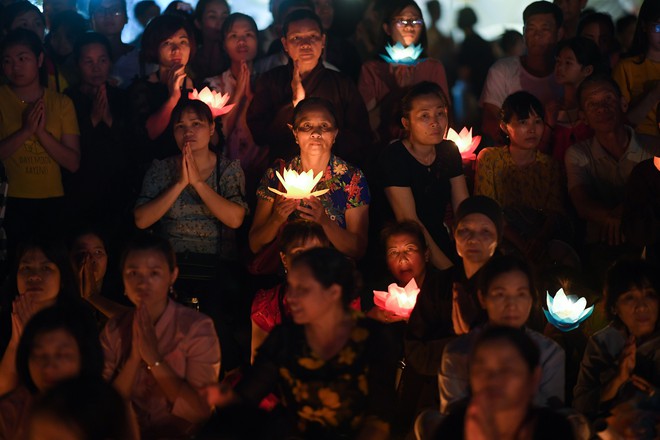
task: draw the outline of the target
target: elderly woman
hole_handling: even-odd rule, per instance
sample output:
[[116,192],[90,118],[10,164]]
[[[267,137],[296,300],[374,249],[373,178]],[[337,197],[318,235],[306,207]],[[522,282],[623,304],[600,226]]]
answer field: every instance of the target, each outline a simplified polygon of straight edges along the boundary
[[632,260],[615,263],[607,274],[605,289],[605,307],[612,321],[609,325],[591,337],[584,353],[576,386],[574,390],[573,406],[589,417],[596,417],[620,403],[654,395],[660,383],[660,336],[658,322],[658,312],[659,302],[658,289],[660,285],[656,268],[645,262]]
[[[481,276],[478,294],[481,305],[486,311],[488,321],[485,327],[498,326],[505,326],[518,329],[522,328],[538,347],[540,351],[541,380],[534,401],[539,406],[550,406],[554,403],[558,403],[564,400],[565,352],[557,343],[537,332],[525,327],[536,301],[536,294],[530,266],[523,261],[513,256],[493,257],[484,267]],[[441,412],[446,412],[451,405],[461,400],[469,395],[468,354],[483,328],[478,326],[467,334],[460,336],[448,343],[444,350],[439,375],[439,380],[441,403]]]
[[286,127],[297,104],[307,97],[317,97],[326,99],[332,103],[336,111],[336,125],[341,131],[335,148],[339,155],[353,162],[358,162],[371,142],[366,108],[355,85],[347,76],[324,67],[321,58],[325,44],[325,36],[321,20],[312,11],[300,9],[290,13],[284,21],[282,43],[290,59],[287,65],[275,68],[260,76],[255,86],[254,95],[260,98],[251,102],[247,115],[248,126],[257,144],[270,147],[270,159],[278,158],[289,159],[296,154],[293,137]]
[[294,438],[318,439],[356,438],[377,440],[388,438],[391,403],[394,399],[394,388],[396,356],[391,356],[391,348],[383,336],[381,324],[369,319],[362,318],[351,311],[349,305],[355,296],[355,280],[352,262],[334,249],[316,248],[307,251],[294,258],[289,267],[286,299],[290,307],[293,323],[277,326],[270,334],[258,352],[253,366],[234,391],[229,392],[221,387],[213,387],[208,390],[209,403],[224,406],[238,400],[256,405],[264,396],[278,385],[290,425],[290,433]]
[[[368,215],[370,195],[366,180],[361,171],[333,154],[332,149],[338,134],[337,121],[332,104],[324,99],[316,98],[308,98],[296,106],[290,128],[300,149],[300,154],[287,163],[280,161],[280,167],[267,170],[257,191],[258,200],[253,222],[249,235],[250,249],[256,253],[275,240],[281,227],[290,218],[301,218],[313,221],[321,225],[331,244],[339,251],[350,257],[359,258],[365,253],[367,243]],[[300,173],[310,170],[316,175],[322,172],[322,177],[315,190],[328,189],[328,192],[317,197],[311,196],[303,201],[277,196],[267,188],[278,188],[278,181],[275,172],[282,174],[284,169],[292,169]]]
[[421,82],[410,89],[401,102],[403,115],[401,121],[407,133],[404,138],[387,146],[381,154],[378,167],[384,191],[397,221],[408,220],[416,221],[423,229],[430,251],[430,261],[437,268],[446,269],[452,265],[453,248],[444,221],[447,206],[450,202],[453,212],[468,195],[460,154],[454,142],[443,140],[448,127],[448,100],[439,85],[429,82]]

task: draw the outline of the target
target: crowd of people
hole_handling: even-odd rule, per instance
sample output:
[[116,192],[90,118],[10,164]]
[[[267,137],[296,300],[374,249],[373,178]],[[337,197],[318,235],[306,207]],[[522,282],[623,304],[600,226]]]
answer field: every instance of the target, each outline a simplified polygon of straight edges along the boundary
[[[430,23],[416,0],[363,0],[350,9],[336,0],[270,0],[273,24],[260,31],[251,16],[232,12],[228,0],[173,1],[163,12],[153,0],[138,1],[133,12],[145,30],[130,44],[120,37],[128,19],[126,0],[90,0],[88,11],[78,11],[74,0],[44,1],[43,11],[26,0],[0,3],[2,76],[0,82],[0,439],[409,439],[659,438],[660,418],[660,1],[645,0],[636,13],[616,20],[579,0],[525,1],[523,35],[509,29],[494,43],[477,34],[478,13],[467,7],[458,11],[457,26],[465,37],[459,44],[436,28],[442,12],[438,0],[426,2]],[[555,326],[549,299],[562,290],[595,308],[590,317],[569,327]],[[408,314],[373,299],[390,284],[390,290],[416,290],[416,303]],[[289,174],[308,176],[312,186],[295,195]],[[471,127],[472,140],[448,136],[466,125]]]

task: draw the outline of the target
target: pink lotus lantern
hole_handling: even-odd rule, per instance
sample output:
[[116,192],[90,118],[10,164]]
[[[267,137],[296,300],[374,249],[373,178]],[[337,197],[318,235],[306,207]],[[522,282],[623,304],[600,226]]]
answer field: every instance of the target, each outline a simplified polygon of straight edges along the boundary
[[377,307],[393,313],[405,319],[409,319],[411,313],[416,303],[417,296],[420,291],[414,278],[403,288],[399,287],[396,283],[389,284],[387,292],[374,290],[374,302]]
[[474,152],[478,146],[481,140],[481,136],[472,137],[472,127],[468,130],[465,126],[459,134],[452,128],[449,129],[447,134],[446,139],[453,141],[457,146],[464,161],[475,160],[476,156]]
[[223,94],[210,90],[207,86],[199,92],[195,88],[188,96],[190,100],[199,100],[207,104],[211,110],[212,114],[214,118],[229,113],[233,108],[235,104],[226,105],[230,97],[229,93]]
[[283,170],[284,176],[280,175],[279,171],[276,171],[276,175],[286,190],[286,193],[270,187],[268,189],[273,192],[286,198],[293,199],[304,199],[313,196],[319,196],[329,191],[329,189],[324,189],[316,191],[312,191],[323,175],[320,171],[315,178],[311,169],[306,172],[299,173],[292,169]]

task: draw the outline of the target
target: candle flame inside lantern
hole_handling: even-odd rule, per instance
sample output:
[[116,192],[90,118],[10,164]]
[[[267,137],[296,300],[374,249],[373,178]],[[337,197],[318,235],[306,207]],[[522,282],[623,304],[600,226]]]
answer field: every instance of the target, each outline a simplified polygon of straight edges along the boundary
[[387,292],[374,290],[374,301],[375,305],[396,315],[408,319],[416,303],[417,297],[420,291],[413,277],[404,288],[399,287],[396,283],[389,284]]

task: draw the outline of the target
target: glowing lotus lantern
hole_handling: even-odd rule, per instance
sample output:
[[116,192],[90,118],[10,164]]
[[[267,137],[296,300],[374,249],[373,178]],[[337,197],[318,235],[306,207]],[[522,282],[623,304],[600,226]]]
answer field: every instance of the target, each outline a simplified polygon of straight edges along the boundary
[[381,58],[385,60],[387,63],[394,64],[415,65],[418,61],[418,59],[423,50],[421,44],[412,44],[405,48],[399,41],[393,46],[387,43],[385,49],[389,56],[380,53]]
[[228,93],[223,95],[223,94],[210,90],[207,86],[199,92],[195,88],[188,96],[190,100],[199,100],[207,104],[211,110],[212,114],[214,118],[226,114],[232,110],[235,104],[227,105],[226,104],[229,100],[230,96]]
[[374,290],[374,301],[375,305],[407,320],[409,317],[416,303],[417,296],[420,291],[414,278],[403,288],[399,287],[396,283],[389,284],[387,292]]
[[554,298],[547,293],[547,303],[548,309],[542,309],[548,321],[554,326],[560,330],[566,332],[576,329],[580,324],[590,316],[594,309],[593,305],[586,309],[586,298],[579,298],[574,295],[566,295],[562,288],[556,293]]
[[447,134],[446,139],[453,141],[457,145],[463,160],[473,160],[477,158],[474,152],[478,146],[481,140],[481,136],[472,137],[472,127],[468,130],[466,126],[458,133],[452,128],[450,128]]
[[287,170],[283,170],[284,176],[280,175],[279,171],[276,171],[276,175],[286,190],[286,193],[270,187],[268,189],[275,193],[290,199],[301,199],[308,198],[311,196],[319,196],[329,191],[329,189],[325,189],[312,192],[312,191],[321,178],[323,173],[319,172],[315,178],[312,170],[298,174],[295,170],[291,169]]

